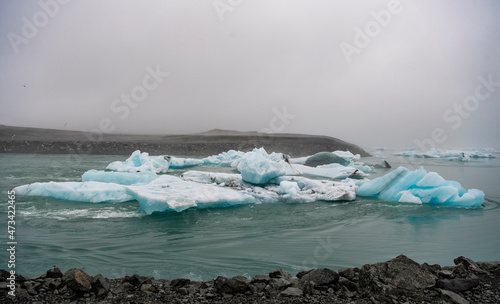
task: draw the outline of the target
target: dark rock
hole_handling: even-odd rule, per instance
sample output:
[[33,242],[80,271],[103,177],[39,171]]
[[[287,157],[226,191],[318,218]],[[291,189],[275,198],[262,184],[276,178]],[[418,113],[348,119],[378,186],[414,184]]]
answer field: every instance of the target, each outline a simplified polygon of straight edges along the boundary
[[123,280],[124,282],[128,282],[135,286],[138,286],[144,283],[145,282],[149,282],[153,279],[150,277],[146,277],[135,274],[131,276],[125,276]]
[[322,268],[318,269],[315,269],[306,274],[302,276],[301,281],[302,282],[313,282],[314,284],[319,286],[324,285],[329,285],[337,283],[339,280],[339,274],[332,270],[327,268]]
[[352,281],[357,281],[357,279],[359,272],[359,268],[345,268],[338,270],[339,275]]
[[451,303],[460,304],[469,304],[470,302],[461,296],[453,292],[448,290],[438,289],[441,295],[447,300],[453,302]]
[[63,274],[59,268],[58,268],[55,264],[52,269],[49,269],[46,273],[46,277],[49,278],[62,278],[63,276]]
[[268,291],[270,289],[278,292],[284,290],[289,287],[292,287],[292,283],[288,280],[284,278],[272,278],[268,286],[269,287]]
[[303,295],[303,291],[301,289],[293,287],[289,287],[280,293],[281,296],[292,297],[302,296]]
[[296,276],[300,279],[301,278],[306,274],[312,271],[314,269],[309,269],[311,270],[305,270],[298,273],[297,274]]
[[43,285],[47,288],[51,290],[55,290],[59,288],[62,284],[62,279],[60,278],[46,278]]
[[9,278],[10,274],[8,271],[1,269],[0,270],[0,281],[5,281]]
[[444,279],[453,279],[455,277],[452,270],[443,270],[445,269],[438,271],[437,275],[438,275],[439,278]]
[[86,292],[91,290],[91,277],[82,270],[77,268],[72,268],[65,272],[62,278],[67,287],[76,292]]
[[110,288],[110,286],[106,278],[103,277],[102,274],[97,274],[93,279],[91,283],[93,287],[94,288],[98,290],[99,289],[104,288],[105,290],[109,290]]
[[140,290],[146,292],[150,292],[157,293],[158,291],[158,290],[154,285],[147,283],[143,284],[142,283]]
[[[28,282],[24,282],[23,285],[26,289],[27,291],[30,295],[34,295],[38,294],[38,291],[36,287],[35,289],[35,284],[41,284],[30,281],[26,281]],[[38,287],[39,289],[39,286]]]
[[341,276],[340,278],[339,276],[339,282],[338,282],[340,286],[344,286],[350,291],[356,291],[357,289],[357,285],[353,282],[346,278]]
[[176,289],[182,288],[183,287],[191,283],[191,281],[190,279],[182,278],[178,278],[180,279],[176,279],[172,280],[170,284],[171,288]]
[[480,282],[478,278],[460,278],[456,279],[448,279],[438,280],[436,283],[436,287],[443,289],[449,290],[457,293],[458,292],[463,292],[471,289],[478,286]]
[[500,269],[500,261],[493,261],[491,262],[476,262],[477,265],[482,269],[489,272],[493,272],[496,270]]
[[252,284],[259,283],[263,283],[268,284],[270,280],[271,279],[269,275],[255,275],[252,279],[250,283]]
[[110,289],[110,286],[106,278],[103,277],[102,274],[97,274],[93,279],[91,283],[93,289],[95,293],[98,298],[101,298],[107,295]]
[[440,270],[441,270],[441,266],[437,264],[435,264],[431,265],[427,263],[423,263],[421,266],[426,269],[433,273],[433,274],[437,275]]
[[269,273],[269,277],[272,278],[279,278],[284,277],[284,274],[281,268],[279,268]]
[[114,292],[117,293],[123,293],[125,294],[135,289],[136,287],[132,284],[129,282],[124,282],[118,286]]
[[361,292],[366,295],[373,294],[382,295],[386,296],[392,294],[403,294],[435,286],[436,276],[419,264],[403,255],[401,255],[385,263],[369,264],[365,265],[360,269],[358,286]]
[[466,271],[469,272],[468,276],[471,276],[471,273],[476,274],[487,274],[487,271],[484,270],[479,267],[479,265],[470,259],[463,256],[460,256],[455,259],[454,258],[454,262],[457,267],[461,265],[465,266]]
[[345,160],[345,159],[330,152],[320,152],[311,156],[305,161],[304,165],[308,166],[315,167],[322,165],[336,163],[346,166],[349,165],[349,161]]
[[221,276],[220,276],[215,279],[214,283],[214,287],[216,288],[219,293],[234,295],[235,294],[243,294],[247,292],[252,292],[252,290],[248,283],[245,281],[234,278],[229,279]]

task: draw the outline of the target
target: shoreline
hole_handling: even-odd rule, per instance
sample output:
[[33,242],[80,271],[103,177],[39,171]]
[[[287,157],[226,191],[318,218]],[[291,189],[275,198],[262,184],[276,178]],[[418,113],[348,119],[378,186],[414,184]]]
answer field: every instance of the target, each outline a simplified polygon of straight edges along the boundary
[[[219,277],[206,281],[193,281],[183,278],[169,280],[135,275],[128,275],[122,278],[108,279],[99,274],[91,277],[81,269],[73,268],[63,272],[56,266],[41,275],[31,278],[16,274],[13,278],[6,270],[0,270],[0,301],[7,303],[58,303],[62,302],[83,303],[148,303],[155,302],[178,303],[377,303],[500,303],[500,261],[490,262],[475,262],[463,256],[458,257],[453,261],[455,266],[430,265],[426,263],[420,264],[403,255],[389,261],[352,268],[346,268],[336,271],[326,268],[314,269],[300,272],[295,275],[277,269],[267,274],[257,275],[250,280],[241,275],[231,278]],[[15,281],[14,290],[15,298],[7,294],[13,287],[11,280]]]
[[275,133],[242,132],[221,130],[213,130],[204,133],[184,135],[146,135],[96,134],[73,131],[55,130],[31,128],[11,127],[0,125],[0,153],[64,154],[129,155],[137,149],[155,155],[168,155],[201,156],[215,155],[230,150],[250,151],[254,148],[264,147],[269,152],[278,151],[294,157],[308,156],[323,151],[348,150],[352,153],[364,156],[371,155],[358,146],[333,137],[297,134]]

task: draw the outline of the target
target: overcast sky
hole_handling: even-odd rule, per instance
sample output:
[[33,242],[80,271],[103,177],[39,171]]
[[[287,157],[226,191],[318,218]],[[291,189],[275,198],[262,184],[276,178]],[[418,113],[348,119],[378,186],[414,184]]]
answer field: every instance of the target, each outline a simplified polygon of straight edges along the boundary
[[213,128],[327,135],[365,146],[413,146],[416,140],[437,147],[460,146],[500,146],[500,2],[491,0],[471,1],[406,1],[216,0],[141,1],[67,0],[14,1],[0,0],[0,124],[76,130],[98,130],[117,133],[182,134],[207,131]]

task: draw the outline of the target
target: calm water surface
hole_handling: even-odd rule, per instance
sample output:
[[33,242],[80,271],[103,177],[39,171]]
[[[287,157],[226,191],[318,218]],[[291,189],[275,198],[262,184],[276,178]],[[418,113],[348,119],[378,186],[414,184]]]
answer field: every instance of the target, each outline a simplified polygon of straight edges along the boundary
[[[16,272],[28,276],[40,275],[55,264],[64,271],[77,266],[93,276],[100,273],[108,277],[118,277],[135,273],[170,279],[184,277],[196,280],[210,279],[220,275],[226,276],[263,274],[279,267],[294,274],[301,270],[315,267],[344,268],[387,260],[404,253],[415,261],[451,265],[455,256],[464,255],[475,260],[500,260],[500,159],[476,160],[466,163],[429,159],[410,160],[389,156],[389,162],[395,167],[402,165],[412,169],[422,166],[430,171],[435,171],[445,178],[458,181],[466,188],[477,188],[486,192],[486,202],[482,208],[467,209],[393,203],[379,200],[358,198],[355,202],[317,202],[306,204],[257,204],[227,208],[191,209],[178,213],[143,215],[137,202],[113,204],[91,204],[35,197],[16,197],[16,238],[18,242],[16,256]],[[89,169],[104,169],[111,161],[127,159],[123,156],[81,156],[14,154],[0,154],[0,186],[4,208],[0,221],[0,241],[3,248],[7,248],[7,191],[18,185],[47,181],[80,181],[81,175]],[[7,269],[8,256],[6,250],[0,250],[1,269]],[[203,170],[232,172],[232,168],[202,167]],[[371,178],[387,173],[387,169],[380,169]],[[179,175],[184,170],[174,170],[168,173]],[[363,161],[380,162],[380,159],[370,158]]]

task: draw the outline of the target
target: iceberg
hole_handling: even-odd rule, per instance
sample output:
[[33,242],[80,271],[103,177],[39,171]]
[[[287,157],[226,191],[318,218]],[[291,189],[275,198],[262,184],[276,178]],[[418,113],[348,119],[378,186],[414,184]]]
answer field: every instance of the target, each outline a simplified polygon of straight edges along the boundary
[[404,167],[400,167],[385,175],[370,181],[364,182],[358,187],[357,196],[374,197],[389,201],[422,204],[422,203],[460,207],[476,207],[484,204],[484,192],[476,189],[465,190],[458,182],[452,181],[447,181],[434,172],[428,172],[422,168],[412,171]]
[[243,180],[253,184],[265,184],[270,180],[279,176],[285,175],[287,172],[283,164],[276,161],[279,159],[283,160],[284,159],[282,154],[279,155],[274,153],[270,155],[262,148],[260,149],[255,149],[251,152],[246,153],[240,158],[234,161],[231,165],[232,167],[236,167],[241,174]]
[[426,158],[440,158],[446,160],[468,162],[471,158],[475,159],[484,158],[495,158],[494,154],[487,152],[492,150],[490,149],[466,149],[446,150],[436,149],[434,148],[425,153],[417,153],[413,151],[404,151],[393,154],[399,156],[407,157]]
[[189,158],[185,158],[171,157],[170,162],[169,168],[175,169],[179,169],[189,167],[201,165],[205,164],[203,163],[205,162],[201,159]]
[[93,203],[115,203],[133,201],[135,198],[126,193],[126,186],[112,183],[90,181],[88,182],[58,182],[36,183],[19,186],[13,189],[18,195],[37,196],[51,197],[57,199]]
[[245,153],[246,152],[237,151],[233,150],[229,150],[229,151],[221,153],[217,155],[210,156],[203,159],[203,164],[206,165],[226,166],[230,166],[233,161],[242,157]]
[[[356,186],[349,184],[338,182],[323,180],[314,180],[299,176],[280,176],[270,182],[279,185],[278,190],[282,195],[283,193],[285,199],[295,202],[331,201],[351,201],[356,199]],[[297,186],[292,185],[294,182]]]
[[204,208],[209,207],[224,207],[243,204],[255,203],[256,199],[252,196],[246,193],[231,189],[208,184],[202,184],[183,180],[177,177],[168,175],[164,175],[144,186],[127,186],[127,193],[138,201],[142,211],[146,214],[151,214],[155,212],[175,211],[179,212],[192,207]]
[[348,166],[350,162],[351,161],[347,160],[343,157],[337,155],[337,154],[329,152],[319,152],[307,158],[307,159],[304,163],[304,165],[312,167],[315,167],[323,165],[335,163],[340,164],[344,166]]
[[325,201],[340,201],[338,200],[350,201],[356,199],[356,186],[338,182],[322,180],[314,180],[299,176],[282,176],[271,180],[264,186],[257,186],[243,181],[240,174],[215,173],[211,172],[189,171],[180,176],[185,180],[203,183],[211,183],[223,187],[230,187],[244,192],[255,197],[258,202],[275,202],[279,201],[292,203],[307,202],[311,202],[320,200]]
[[135,150],[127,160],[123,161],[116,161],[109,164],[106,168],[107,170],[121,172],[140,172],[149,171],[157,173],[165,173],[168,171],[170,159],[170,156],[149,156],[149,154],[145,152],[141,153],[139,150]]
[[114,183],[122,185],[128,185],[147,184],[159,177],[156,173],[150,171],[138,172],[134,173],[128,172],[116,172],[93,170],[89,170],[82,175],[82,181],[84,182],[93,181],[107,183]]
[[325,177],[333,179],[341,179],[351,177],[362,178],[368,176],[360,170],[353,167],[348,166],[348,167],[335,163],[333,164],[324,165],[316,167],[311,167],[303,165],[298,164],[294,164],[293,168],[297,170],[302,174],[306,174],[312,176]]

